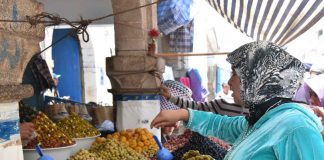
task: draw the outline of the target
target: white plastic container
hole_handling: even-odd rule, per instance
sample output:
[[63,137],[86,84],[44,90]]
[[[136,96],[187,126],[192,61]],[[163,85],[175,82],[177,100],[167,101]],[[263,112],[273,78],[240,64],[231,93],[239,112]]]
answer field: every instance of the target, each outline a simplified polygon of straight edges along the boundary
[[[42,148],[44,155],[47,155],[52,157],[56,160],[67,160],[71,155],[72,150],[76,147],[76,144],[73,145],[64,147],[54,148]],[[23,155],[25,160],[36,160],[40,157],[38,153],[37,153],[35,149],[23,149]]]
[[117,95],[117,119],[116,125],[117,131],[125,130],[128,129],[145,128],[150,132],[157,136],[160,141],[161,139],[161,130],[156,128],[151,129],[150,125],[152,121],[160,111],[160,96],[155,94],[146,94],[142,95]]
[[92,143],[97,139],[95,138],[100,136],[100,133],[99,135],[91,137],[81,138],[73,138],[73,139],[76,143],[76,147],[73,148],[71,152],[71,155],[73,155],[79,151],[81,149],[89,149],[92,144]]

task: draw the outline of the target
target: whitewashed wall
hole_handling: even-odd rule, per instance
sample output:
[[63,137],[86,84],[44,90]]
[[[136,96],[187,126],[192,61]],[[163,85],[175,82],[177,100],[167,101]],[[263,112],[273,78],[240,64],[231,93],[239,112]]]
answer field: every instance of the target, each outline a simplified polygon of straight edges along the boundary
[[90,36],[90,41],[87,43],[81,41],[81,50],[83,57],[84,84],[85,98],[85,103],[93,101],[94,102],[107,104],[112,105],[112,95],[106,91],[111,88],[110,82],[106,74],[106,57],[110,57],[114,54],[115,46],[114,29],[113,25],[96,25],[88,27],[88,29]]

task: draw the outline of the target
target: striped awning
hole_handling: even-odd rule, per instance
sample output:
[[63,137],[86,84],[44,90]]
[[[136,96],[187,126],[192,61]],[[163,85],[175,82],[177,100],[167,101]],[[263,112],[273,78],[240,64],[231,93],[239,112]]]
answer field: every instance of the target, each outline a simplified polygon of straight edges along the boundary
[[230,23],[235,27],[255,40],[265,40],[270,41],[282,46],[293,40],[306,31],[322,18],[324,14],[324,4],[323,0],[207,0],[214,9],[218,12]]

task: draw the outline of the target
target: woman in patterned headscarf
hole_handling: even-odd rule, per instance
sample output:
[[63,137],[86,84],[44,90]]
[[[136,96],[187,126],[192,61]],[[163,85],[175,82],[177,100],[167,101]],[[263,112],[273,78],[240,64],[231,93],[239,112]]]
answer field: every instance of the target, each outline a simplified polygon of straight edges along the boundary
[[191,95],[192,97],[192,92],[190,89],[179,82],[172,80],[168,80],[164,82],[163,81],[163,85],[161,85],[161,110],[174,110],[182,108],[191,108],[191,109],[204,111],[211,112],[223,115],[233,116],[242,115],[248,114],[248,110],[236,104],[229,103],[222,99],[215,99],[208,102],[197,102],[192,100]]
[[[180,97],[186,99],[191,100],[192,92],[189,88],[181,84],[180,82],[172,80],[167,80],[163,82],[163,86],[168,89],[168,94],[169,94],[176,97]],[[180,108],[176,105],[170,102],[165,98],[167,97],[161,96],[160,100],[161,106],[161,110],[176,110]]]
[[324,159],[324,144],[320,132],[323,128],[320,121],[313,112],[292,101],[292,99],[302,80],[304,71],[302,63],[285,51],[272,43],[258,41],[244,45],[228,55],[228,61],[232,66],[233,73],[228,83],[233,91],[233,96],[236,103],[249,108],[249,115],[244,117],[242,116],[230,117],[189,109],[182,109],[174,111],[163,111],[151,122],[151,127],[159,127],[173,123],[182,120],[186,122],[186,127],[205,135],[212,135],[231,143],[232,147],[224,159]]
[[312,105],[324,107],[324,82],[323,84],[324,78],[324,74],[319,74],[321,75],[317,75],[311,78],[306,80],[304,83],[299,89],[296,94],[294,98],[297,101],[301,101],[309,104]]

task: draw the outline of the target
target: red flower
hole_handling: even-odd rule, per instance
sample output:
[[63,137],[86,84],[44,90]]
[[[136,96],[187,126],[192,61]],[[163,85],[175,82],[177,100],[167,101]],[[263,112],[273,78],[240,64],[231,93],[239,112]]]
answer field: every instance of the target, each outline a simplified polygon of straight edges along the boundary
[[152,38],[157,38],[159,35],[160,34],[158,30],[154,28],[152,29],[148,32],[148,35]]

